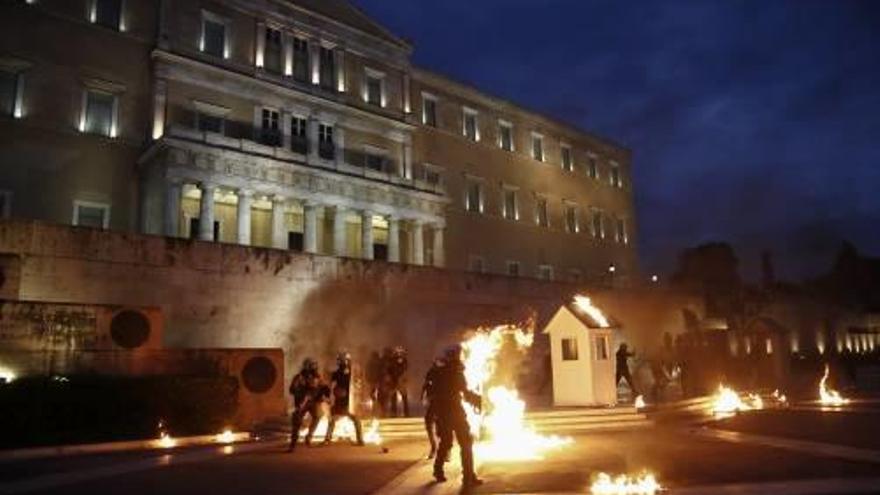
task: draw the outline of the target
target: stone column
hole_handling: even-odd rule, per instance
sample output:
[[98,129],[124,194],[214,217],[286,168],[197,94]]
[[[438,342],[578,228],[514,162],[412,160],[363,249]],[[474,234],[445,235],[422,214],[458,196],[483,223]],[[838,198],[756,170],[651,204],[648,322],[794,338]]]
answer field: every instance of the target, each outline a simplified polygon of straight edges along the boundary
[[418,265],[424,265],[424,247],[423,224],[421,220],[415,220],[411,222],[412,242],[411,264]]
[[[160,139],[165,133],[166,108],[167,100],[167,81],[164,79],[156,79],[154,87],[153,102],[153,111],[152,138],[156,140]],[[18,87],[20,88],[23,86],[19,84]]]
[[319,39],[311,39],[309,42],[310,61],[311,79],[312,84],[316,85],[320,85],[320,51],[321,45]]
[[333,230],[334,255],[342,257],[347,256],[347,231],[346,224],[347,210],[339,206],[337,206],[335,210]]
[[283,59],[284,75],[290,78],[293,74],[293,36],[285,32],[282,33],[283,39]]
[[410,114],[412,110],[411,107],[411,98],[410,89],[411,85],[410,80],[410,76],[407,72],[403,76],[403,82],[402,86],[403,96],[403,109],[405,114]]
[[388,223],[389,227],[388,234],[388,262],[400,263],[400,245],[399,241],[400,235],[400,220],[394,216],[388,218]]
[[318,252],[317,245],[317,205],[311,202],[307,202],[303,204],[304,216],[304,240],[303,247],[305,252],[314,254]]
[[271,231],[272,247],[278,249],[287,249],[287,230],[285,224],[285,201],[283,197],[279,196],[274,196],[272,200]]
[[164,232],[167,237],[179,237],[180,233],[179,226],[182,186],[179,182],[173,181],[166,182],[164,214]]
[[433,233],[433,266],[440,268],[445,267],[444,237],[445,226],[439,224],[434,226]]
[[345,65],[345,51],[341,48],[336,48],[335,53],[336,74],[337,80],[337,91],[341,92],[345,92],[347,88]]
[[374,259],[374,251],[373,220],[373,215],[371,211],[366,210],[361,213],[362,223],[362,258],[368,260]]
[[312,163],[316,163],[318,159],[319,143],[319,128],[320,124],[317,118],[313,117],[309,117],[307,121],[308,156],[308,161]]
[[335,162],[337,167],[345,163],[345,157],[344,153],[345,147],[344,145],[345,141],[345,133],[343,129],[339,125],[335,125],[333,133],[334,131],[335,158]]
[[266,24],[261,22],[257,24],[256,37],[256,42],[255,63],[256,67],[261,69],[264,68],[265,45],[266,31]]
[[237,242],[242,245],[251,245],[251,213],[252,195],[251,191],[245,190],[239,190],[237,194],[238,198],[237,215]]
[[198,239],[204,241],[214,241],[214,194],[216,190],[216,185],[204,182],[200,184],[201,191]]
[[400,177],[408,179],[412,179],[412,147],[411,143],[408,139],[401,144],[401,158],[399,172]]

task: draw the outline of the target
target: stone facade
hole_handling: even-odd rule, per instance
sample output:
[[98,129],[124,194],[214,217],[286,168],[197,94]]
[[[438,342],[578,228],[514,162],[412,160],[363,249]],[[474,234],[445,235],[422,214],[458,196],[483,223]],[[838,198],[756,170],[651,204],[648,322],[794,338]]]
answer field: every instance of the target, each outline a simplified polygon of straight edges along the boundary
[[0,72],[9,110],[0,120],[0,182],[2,215],[320,254],[538,278],[624,282],[638,275],[630,152],[624,148],[410,64],[411,46],[344,1],[134,0],[99,2],[92,0],[34,0],[0,5]]

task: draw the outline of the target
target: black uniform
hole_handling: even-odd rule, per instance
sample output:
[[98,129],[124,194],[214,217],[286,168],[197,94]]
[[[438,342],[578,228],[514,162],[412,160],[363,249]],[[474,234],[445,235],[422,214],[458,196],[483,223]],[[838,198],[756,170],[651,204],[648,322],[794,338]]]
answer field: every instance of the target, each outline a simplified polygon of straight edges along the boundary
[[634,397],[639,394],[638,393],[629,370],[628,363],[628,358],[632,357],[635,355],[627,351],[622,345],[616,353],[616,374],[615,387],[623,377],[626,381]]
[[406,354],[401,350],[397,348],[392,354],[386,365],[387,367],[386,372],[388,383],[388,394],[387,396],[390,401],[390,408],[391,416],[396,417],[398,413],[398,393],[402,402],[402,412],[404,417],[409,417],[409,409],[407,389],[407,382],[408,360]]
[[332,401],[330,418],[325,440],[325,442],[329,442],[332,438],[335,427],[336,419],[341,416],[348,417],[353,423],[355,427],[357,441],[358,445],[363,445],[362,427],[360,421],[357,416],[350,412],[351,390],[351,369],[346,366],[337,369],[331,376],[330,393],[332,397]]
[[426,374],[424,383],[422,389],[422,397],[426,404],[426,409],[424,419],[425,427],[430,445],[430,453],[428,457],[432,458],[437,452],[436,426],[437,422],[437,416],[434,398],[434,392],[437,375],[442,372],[446,365],[444,361],[437,360],[432,366]]
[[315,371],[304,369],[293,378],[289,390],[294,399],[294,409],[291,415],[291,431],[289,451],[294,450],[298,440],[300,431],[306,415],[310,415],[310,425],[305,440],[306,445],[310,444],[320,416],[320,404],[322,397],[322,386],[319,374]]
[[477,394],[468,390],[464,373],[464,365],[459,361],[449,361],[446,366],[439,369],[434,378],[432,388],[434,409],[436,413],[438,434],[440,438],[439,449],[434,461],[434,476],[439,480],[446,480],[443,471],[443,465],[451,449],[454,435],[460,446],[461,462],[464,481],[466,485],[476,482],[477,478],[474,468],[473,451],[473,441],[462,402],[462,398],[479,409],[481,402],[481,397]]

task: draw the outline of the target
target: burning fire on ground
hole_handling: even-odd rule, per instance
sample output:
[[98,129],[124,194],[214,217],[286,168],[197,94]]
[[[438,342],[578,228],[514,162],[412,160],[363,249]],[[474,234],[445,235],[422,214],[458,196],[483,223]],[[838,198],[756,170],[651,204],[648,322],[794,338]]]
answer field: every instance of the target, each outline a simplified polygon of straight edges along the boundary
[[827,386],[827,381],[830,375],[829,366],[826,364],[823,378],[821,379],[819,388],[820,402],[822,405],[833,406],[840,406],[848,403],[849,399],[842,397],[839,392]]
[[596,477],[590,489],[592,495],[652,495],[662,490],[661,486],[654,475],[646,472],[636,476],[620,475],[612,477],[611,475],[604,473],[599,473]]
[[712,403],[712,411],[717,416],[725,416],[734,414],[738,412],[755,410],[759,410],[764,408],[763,400],[758,394],[748,394],[748,402],[744,401],[736,391],[724,385],[720,385],[718,390]]
[[[333,434],[331,442],[348,441],[355,442],[357,438],[355,426],[351,419],[343,416],[338,418],[335,423]],[[379,423],[377,419],[373,418],[370,423],[369,427],[363,432],[363,437],[364,443],[378,445],[382,443],[382,439],[379,433]],[[329,425],[328,415],[323,415],[320,419],[316,428],[313,434],[313,440],[323,441],[326,436]],[[308,432],[308,428],[302,428],[299,433],[301,439],[305,439]]]
[[646,407],[646,403],[644,399],[643,395],[638,395],[635,399],[634,403],[634,407],[637,409],[643,409]]
[[511,339],[520,353],[532,345],[535,336],[531,328],[526,329],[511,325],[478,330],[462,344],[464,372],[468,387],[483,396],[483,411],[478,411],[468,403],[463,402],[472,434],[482,439],[475,446],[477,460],[509,461],[541,459],[544,452],[570,443],[572,438],[538,434],[525,418],[525,404],[514,387],[495,383],[498,356],[505,342]]

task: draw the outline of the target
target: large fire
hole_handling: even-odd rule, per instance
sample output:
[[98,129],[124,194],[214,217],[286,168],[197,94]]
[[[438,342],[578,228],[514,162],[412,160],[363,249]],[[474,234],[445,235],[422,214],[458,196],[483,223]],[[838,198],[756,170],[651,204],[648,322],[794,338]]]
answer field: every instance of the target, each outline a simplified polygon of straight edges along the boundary
[[657,481],[655,476],[650,473],[644,473],[637,476],[620,475],[613,477],[605,473],[599,473],[596,477],[591,487],[591,494],[596,495],[652,495],[662,490],[661,486]]
[[586,313],[602,328],[608,328],[610,325],[607,319],[600,309],[592,304],[591,298],[581,295],[576,295],[574,298],[574,303],[577,308]]
[[839,392],[827,386],[827,381],[830,373],[828,364],[826,364],[823,377],[820,382],[819,390],[820,398],[820,402],[822,405],[839,406],[849,403],[849,399],[842,397]]
[[512,326],[500,326],[490,329],[479,329],[462,344],[464,372],[468,387],[472,390],[483,395],[484,405],[482,412],[463,401],[472,434],[484,438],[475,445],[476,456],[480,461],[491,460],[500,461],[541,459],[544,452],[571,442],[570,438],[540,435],[525,422],[525,403],[513,387],[492,383],[496,379],[497,358],[506,340],[512,339],[520,353],[532,345],[534,338],[533,330]]

